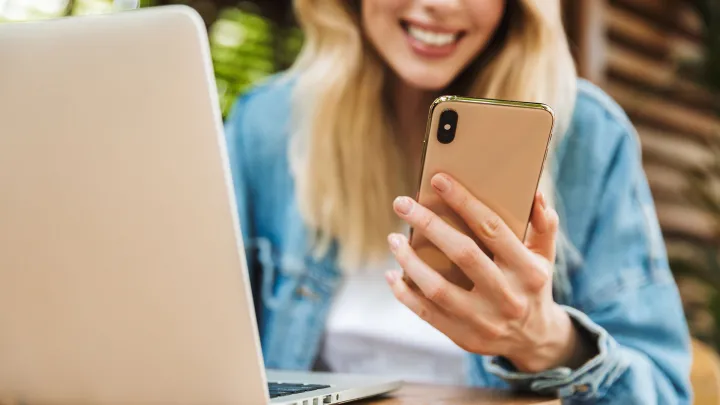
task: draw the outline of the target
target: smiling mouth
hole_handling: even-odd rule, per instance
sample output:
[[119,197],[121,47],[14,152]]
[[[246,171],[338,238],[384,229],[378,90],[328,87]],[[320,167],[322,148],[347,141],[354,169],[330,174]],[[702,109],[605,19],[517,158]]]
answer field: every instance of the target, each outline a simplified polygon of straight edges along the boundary
[[400,23],[402,27],[409,36],[415,40],[429,47],[446,47],[456,43],[465,35],[465,31],[457,31],[453,32],[432,30],[412,23],[408,21],[402,20]]

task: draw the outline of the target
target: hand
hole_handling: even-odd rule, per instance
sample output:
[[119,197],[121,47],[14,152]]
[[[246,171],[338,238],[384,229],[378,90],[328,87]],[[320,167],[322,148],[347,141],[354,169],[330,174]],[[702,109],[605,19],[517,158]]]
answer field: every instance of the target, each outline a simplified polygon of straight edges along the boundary
[[521,371],[537,372],[561,366],[574,367],[576,362],[588,359],[578,359],[579,339],[570,317],[552,298],[552,276],[556,250],[555,239],[558,227],[558,215],[546,202],[541,193],[536,195],[526,240],[524,244],[497,215],[468,192],[463,186],[447,175],[439,174],[433,177],[431,183],[438,194],[467,224],[477,237],[494,255],[491,260],[471,238],[459,232],[429,210],[408,197],[399,197],[394,204],[395,212],[418,232],[420,232],[441,250],[474,282],[474,288],[469,292],[449,282],[418,257],[404,236],[392,233],[388,238],[391,249],[406,274],[417,284],[419,291],[411,290],[396,271],[386,273],[386,277],[397,299],[465,350],[476,354],[502,356],[509,360]]

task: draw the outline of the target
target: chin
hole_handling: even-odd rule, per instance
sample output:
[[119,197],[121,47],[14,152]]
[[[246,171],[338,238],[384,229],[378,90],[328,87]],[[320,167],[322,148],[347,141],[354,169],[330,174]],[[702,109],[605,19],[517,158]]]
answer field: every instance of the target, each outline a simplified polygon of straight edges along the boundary
[[455,77],[454,75],[441,75],[429,73],[416,74],[410,73],[405,73],[399,72],[399,77],[408,85],[421,90],[428,91],[441,91],[447,88],[452,82]]

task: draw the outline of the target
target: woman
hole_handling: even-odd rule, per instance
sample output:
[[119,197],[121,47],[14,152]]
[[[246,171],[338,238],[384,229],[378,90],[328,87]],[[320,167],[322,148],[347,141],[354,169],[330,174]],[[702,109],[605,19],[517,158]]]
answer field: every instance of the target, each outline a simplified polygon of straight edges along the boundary
[[[328,368],[333,371],[385,374],[409,380],[505,387],[559,395],[569,402],[644,404],[689,402],[689,338],[676,289],[668,265],[650,193],[643,173],[635,131],[621,109],[599,89],[577,79],[561,22],[559,1],[508,0],[296,0],[296,8],[307,42],[292,71],[249,92],[237,102],[227,124],[228,143],[244,237],[250,261],[266,366],[271,368],[292,369]],[[432,179],[438,194],[450,204],[494,253],[494,260],[408,196],[416,185],[428,106],[440,94],[545,102],[555,109],[559,126],[535,203],[526,244],[512,237],[504,222],[447,175],[439,174]],[[403,234],[408,226],[417,227],[450,256],[478,287],[470,293],[451,285],[416,257]],[[409,289],[395,270],[382,275],[387,266],[399,266],[420,286],[419,293]]]

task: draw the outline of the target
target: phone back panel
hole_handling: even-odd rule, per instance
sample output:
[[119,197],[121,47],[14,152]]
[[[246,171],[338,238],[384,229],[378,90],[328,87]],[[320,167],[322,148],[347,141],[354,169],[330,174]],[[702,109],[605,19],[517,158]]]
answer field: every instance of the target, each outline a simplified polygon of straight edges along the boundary
[[[520,239],[524,239],[533,203],[552,133],[554,122],[554,115],[551,109],[543,104],[467,99],[455,97],[443,97],[435,101],[431,107],[423,155],[422,170],[417,198],[420,203],[430,209],[454,227],[479,242],[462,219],[446,205],[431,185],[431,177],[440,172],[450,175],[462,184],[477,198],[497,213]],[[469,289],[473,285],[451,261],[419,232],[413,231],[411,235],[411,244],[422,259],[452,282]],[[458,115],[454,140],[449,143],[441,143],[437,137],[440,114],[449,109],[456,111]]]

